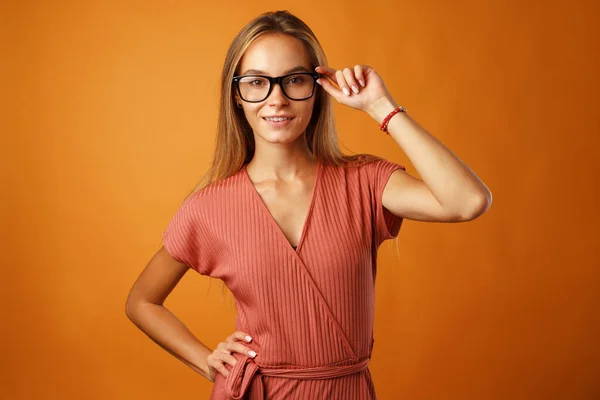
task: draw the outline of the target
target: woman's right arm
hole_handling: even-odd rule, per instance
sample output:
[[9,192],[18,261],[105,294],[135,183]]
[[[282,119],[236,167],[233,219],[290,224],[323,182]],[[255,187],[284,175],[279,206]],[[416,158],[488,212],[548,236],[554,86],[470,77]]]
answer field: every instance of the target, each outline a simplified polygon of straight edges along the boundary
[[204,377],[213,383],[206,359],[213,352],[196,338],[182,322],[162,304],[190,267],[175,260],[162,246],[142,272],[134,284],[128,296],[126,304],[126,314],[131,321],[151,339],[167,351]]

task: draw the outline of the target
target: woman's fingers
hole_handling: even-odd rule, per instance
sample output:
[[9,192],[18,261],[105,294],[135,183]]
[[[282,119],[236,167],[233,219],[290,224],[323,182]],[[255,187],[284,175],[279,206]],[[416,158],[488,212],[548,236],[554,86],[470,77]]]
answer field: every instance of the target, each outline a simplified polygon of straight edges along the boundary
[[323,66],[318,66],[316,69],[317,72],[325,76],[333,81],[337,84],[336,77],[335,72],[336,74],[336,70],[329,67]]
[[335,99],[339,102],[345,97],[340,90],[333,85],[327,78],[321,78],[317,80],[317,83],[322,86],[324,90],[328,93]]
[[[349,96],[353,93],[358,94],[360,91],[360,87],[366,87],[365,74],[365,67],[361,65],[357,65],[352,68],[345,68],[342,70],[337,70],[323,66],[316,67],[316,71],[336,83],[340,91],[344,93],[344,95]],[[331,91],[335,86],[331,85],[327,87],[329,93],[335,96]],[[324,79],[320,79],[320,83],[322,83]]]
[[231,354],[234,352],[254,358],[256,354],[253,350],[243,345],[242,342],[249,342],[253,339],[244,332],[237,331],[226,338],[225,342],[221,342],[217,345],[217,349],[208,357],[207,362],[209,367],[227,377],[229,375],[229,371],[225,365],[228,364],[233,367],[238,363],[237,359]]
[[[354,70],[349,68],[345,68],[343,71],[343,75],[345,79],[345,80],[354,93],[358,95],[359,91],[357,80],[355,78],[354,74]],[[343,92],[347,95],[351,94],[349,93]]]
[[253,339],[247,333],[240,331],[236,331],[225,340],[228,342],[234,342],[239,340],[242,341],[249,342]]
[[[219,373],[226,377],[230,374],[224,364],[225,362],[224,357],[227,355],[221,351],[222,350],[217,349],[207,357],[207,363],[210,369]],[[215,378],[214,374],[210,373],[213,383]]]
[[220,359],[233,367],[234,366],[236,365],[237,361],[237,359],[230,353],[226,351],[220,350]]
[[217,349],[222,351],[223,352],[230,354],[231,354],[231,350],[228,347],[229,343],[232,343],[230,342],[221,342],[217,345]]
[[345,95],[348,96],[350,95],[350,91],[342,70],[337,70],[335,74],[336,76],[337,83],[340,88]]
[[[345,93],[349,94],[349,90],[343,72],[340,70],[336,70],[328,67],[322,66],[316,67],[316,71],[323,75],[335,83],[336,83],[340,90]],[[319,79],[322,81],[324,79]],[[333,88],[333,86],[330,87]]]
[[245,346],[237,339],[242,339],[247,342],[246,338],[250,336],[246,334],[238,331],[227,338],[225,342],[219,343],[217,347],[221,350],[229,354],[236,352],[243,355],[249,356],[253,358],[256,357],[256,353],[252,349]]
[[364,74],[364,67],[361,65],[356,65],[354,68],[354,73],[357,80],[358,78],[359,84],[363,87],[365,87],[366,86]]
[[239,342],[234,342],[232,343],[227,343],[225,347],[230,352],[234,351],[240,354],[252,357],[253,359],[256,355],[256,353],[251,349],[245,346]]

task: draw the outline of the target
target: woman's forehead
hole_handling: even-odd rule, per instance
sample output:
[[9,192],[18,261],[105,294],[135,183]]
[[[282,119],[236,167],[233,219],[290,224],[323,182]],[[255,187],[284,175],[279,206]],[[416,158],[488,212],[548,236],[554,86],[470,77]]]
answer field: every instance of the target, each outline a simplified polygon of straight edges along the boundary
[[265,34],[254,41],[247,49],[241,60],[239,70],[241,74],[248,70],[253,70],[262,71],[269,75],[275,76],[284,74],[285,72],[301,66],[310,71],[312,70],[310,62],[310,55],[304,44],[298,39],[289,35],[281,34]]

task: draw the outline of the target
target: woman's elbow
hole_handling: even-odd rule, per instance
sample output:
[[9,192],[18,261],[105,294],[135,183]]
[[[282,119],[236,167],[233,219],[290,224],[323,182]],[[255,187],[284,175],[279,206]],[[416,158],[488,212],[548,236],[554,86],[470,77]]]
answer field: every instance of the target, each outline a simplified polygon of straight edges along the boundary
[[128,318],[133,321],[136,311],[137,310],[139,309],[139,305],[140,301],[133,296],[133,292],[132,290],[129,294],[125,303],[125,313]]
[[125,313],[128,318],[133,321],[140,313],[144,308],[144,306],[150,303],[149,299],[148,294],[143,291],[138,285],[134,285],[134,287],[130,291],[127,297],[125,304]]
[[468,210],[468,211],[463,214],[461,219],[465,222],[474,220],[484,214],[490,207],[492,203],[492,195],[490,191],[486,196],[480,196],[473,200],[472,205]]

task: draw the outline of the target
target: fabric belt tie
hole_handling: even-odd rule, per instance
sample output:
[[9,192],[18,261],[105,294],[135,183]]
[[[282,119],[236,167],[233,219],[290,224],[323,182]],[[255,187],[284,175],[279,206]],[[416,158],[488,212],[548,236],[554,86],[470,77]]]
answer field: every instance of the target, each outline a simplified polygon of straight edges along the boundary
[[243,356],[230,371],[230,373],[226,379],[226,391],[229,399],[234,400],[244,400],[250,387],[251,399],[264,399],[264,385],[262,380],[262,376],[276,377],[283,378],[304,380],[327,379],[334,378],[348,375],[356,373],[366,369],[371,357],[367,357],[361,361],[350,365],[334,366],[304,367],[295,369],[281,368],[273,368],[259,367],[250,356]]

